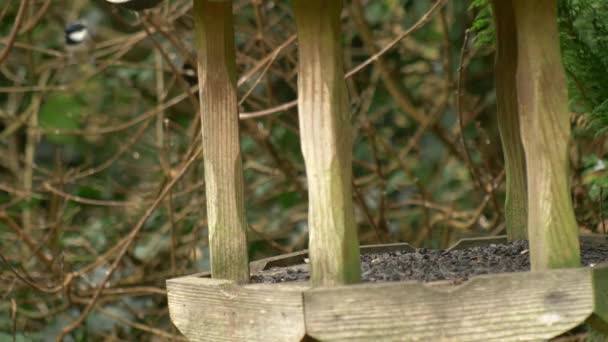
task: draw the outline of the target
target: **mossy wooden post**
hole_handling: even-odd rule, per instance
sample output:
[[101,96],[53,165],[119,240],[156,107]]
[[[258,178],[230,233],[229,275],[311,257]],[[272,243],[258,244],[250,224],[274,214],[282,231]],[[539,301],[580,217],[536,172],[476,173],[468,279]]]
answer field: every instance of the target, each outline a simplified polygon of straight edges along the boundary
[[496,33],[496,48],[495,69],[496,81],[497,115],[505,162],[506,188],[505,215],[507,236],[511,241],[528,239],[527,228],[527,197],[525,157],[521,137],[517,101],[516,83],[517,59],[517,36],[515,19],[511,0],[494,0],[492,4]]
[[200,91],[201,115],[206,191],[208,229],[212,277],[232,280],[242,283],[248,282],[249,274],[246,233],[247,229],[244,205],[244,190],[241,154],[239,140],[239,133],[234,32],[232,14],[232,1],[194,0],[194,10]]
[[298,106],[302,148],[305,161],[309,191],[309,248],[311,267],[311,286],[326,286],[354,283],[360,281],[360,264],[357,231],[354,219],[351,184],[352,170],[352,148],[351,125],[346,86],[344,78],[340,17],[343,1],[311,0],[293,0],[299,44],[299,71],[298,87],[299,97]]
[[574,267],[580,266],[580,256],[577,226],[573,210],[568,178],[568,148],[570,137],[570,126],[568,108],[568,98],[564,68],[561,59],[557,20],[557,0],[512,0],[517,30],[517,70],[516,74],[518,107],[520,117],[522,138],[526,159],[528,187],[528,226],[530,245],[531,266],[533,271],[551,268]]

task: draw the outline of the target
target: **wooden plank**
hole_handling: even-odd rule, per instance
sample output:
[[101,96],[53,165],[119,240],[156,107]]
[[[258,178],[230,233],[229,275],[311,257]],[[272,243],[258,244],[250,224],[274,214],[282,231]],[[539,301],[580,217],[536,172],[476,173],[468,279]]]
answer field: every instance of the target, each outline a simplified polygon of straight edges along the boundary
[[203,271],[205,272],[200,272],[192,274],[186,275],[189,277],[209,278],[211,277],[211,272],[207,271]]
[[169,309],[171,319],[181,333],[191,341],[299,341],[304,337],[305,331],[302,298],[302,292],[309,287],[304,285],[268,284],[252,284],[241,286],[231,281],[193,277],[184,277],[167,280],[167,286]]
[[513,10],[512,0],[492,0],[496,37],[496,51],[495,64],[496,86],[497,118],[505,162],[506,191],[505,208],[505,221],[507,234],[510,241],[528,239],[527,228],[527,197],[526,164],[520,130],[520,120],[518,112],[518,104],[516,86],[517,56],[517,36],[515,18]]
[[369,245],[361,246],[360,251],[361,249],[361,254],[380,253],[386,253],[399,251],[414,252],[416,249],[407,243],[393,243],[391,244],[381,244]]
[[503,244],[508,242],[507,236],[495,236],[476,238],[465,238],[461,239],[455,244],[447,250],[454,250],[465,249],[474,247],[487,246],[491,244]]
[[245,216],[243,172],[239,139],[239,131],[234,34],[232,14],[232,2],[214,2],[207,0],[194,1],[194,15],[199,75],[202,131],[203,144],[209,243],[212,275],[217,278],[229,279],[244,283],[249,280],[247,245],[247,224]]
[[579,236],[579,240],[583,243],[591,245],[605,246],[608,242],[608,235],[600,234],[580,234]]
[[300,251],[287,254],[279,255],[259,260],[253,262],[251,267],[257,270],[265,270],[269,269],[273,267],[284,267],[299,264],[303,264],[308,256],[308,250],[304,250]]
[[351,119],[344,73],[340,19],[342,1],[310,0],[292,0],[298,35],[299,50],[298,81],[298,103],[301,143],[306,169],[309,193],[309,248],[311,267],[311,282],[313,286],[328,286],[340,284],[357,283],[360,279],[360,259],[352,196],[352,144]]
[[584,322],[593,312],[595,303],[591,268],[579,268],[548,271],[504,274],[477,277],[459,286],[428,286],[417,283],[398,283],[364,284],[307,290],[304,294],[306,328],[310,336],[323,341],[366,341],[389,340],[442,341],[524,341],[544,340],[558,335]]
[[[308,313],[306,320],[312,335],[323,340],[417,339],[424,340],[534,340],[558,335],[585,320],[596,329],[608,333],[608,263],[589,268],[531,273],[502,274],[477,277],[466,283],[455,287],[452,282],[437,282],[424,284],[409,282],[359,285],[306,291],[306,311],[302,305],[301,292],[309,289],[307,283],[255,284],[238,287],[233,282],[215,279],[199,279],[210,274],[205,273],[169,280],[167,284],[171,317],[182,333],[194,341],[220,341],[225,331],[234,331],[234,325],[244,328],[224,337],[227,341],[300,340],[304,327],[304,310]],[[464,239],[451,248],[466,247],[507,241],[505,236],[499,237]],[[362,253],[379,253],[410,248],[407,244],[361,246]],[[284,326],[295,322],[295,331],[287,330],[290,335],[281,339],[282,331],[270,335],[265,332],[267,325],[273,329],[275,323]],[[580,236],[587,243],[607,244],[608,236],[592,234]],[[289,260],[306,257],[306,250],[258,261]],[[252,316],[261,316],[261,310],[271,315],[247,325]],[[332,325],[334,330],[317,332],[313,329],[325,329],[326,325]],[[330,316],[327,322],[315,325],[314,319],[323,319]],[[366,323],[352,330],[353,321]],[[263,334],[253,333],[255,329],[262,330]],[[284,311],[280,303],[288,303]],[[236,317],[231,321],[226,321],[225,317]],[[543,319],[551,325],[543,327]],[[381,322],[375,331],[374,322]],[[285,319],[277,322],[275,316]],[[218,331],[208,328],[217,326]],[[585,312],[586,304],[591,310]],[[514,335],[508,332],[520,331]]]
[[[505,235],[501,235],[497,236],[484,237],[470,238],[465,238],[461,239],[449,248],[447,249],[450,250],[465,249],[474,247],[485,246],[492,244],[503,244],[508,242],[508,237]],[[598,234],[579,234],[579,240],[583,243],[591,245],[597,244],[598,245],[605,245],[608,241],[608,235]]]
[[568,146],[570,139],[570,125],[566,79],[561,58],[557,20],[557,0],[512,0],[517,29],[518,53],[516,78],[517,84],[518,112],[520,116],[521,133],[526,160],[528,187],[528,232],[530,244],[531,270],[535,271],[553,268],[580,267],[580,254],[578,236],[578,229],[573,210],[569,182],[569,169]]

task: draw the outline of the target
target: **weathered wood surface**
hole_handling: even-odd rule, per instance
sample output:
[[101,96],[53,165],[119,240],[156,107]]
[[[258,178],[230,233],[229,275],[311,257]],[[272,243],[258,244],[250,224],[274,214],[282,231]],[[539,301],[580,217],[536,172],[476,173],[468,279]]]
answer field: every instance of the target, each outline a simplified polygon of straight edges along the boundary
[[448,250],[453,250],[466,249],[468,248],[485,246],[492,244],[499,244],[507,242],[507,236],[489,236],[491,237],[471,238],[465,238],[461,239],[449,248]]
[[181,333],[191,341],[299,341],[305,336],[304,313],[301,294],[308,286],[277,284],[260,284],[238,285],[231,281],[194,277],[183,277],[167,280],[167,288],[170,317]]
[[[182,333],[192,341],[300,341],[307,327],[309,335],[324,341],[341,340],[368,341],[386,340],[429,341],[477,341],[542,340],[558,335],[587,320],[594,328],[608,333],[608,263],[591,268],[565,269],[542,272],[510,273],[477,277],[457,287],[450,282],[427,283],[404,282],[364,284],[331,288],[311,289],[306,283],[288,284],[255,284],[239,286],[229,281],[205,278],[206,273],[169,280],[167,285],[171,318]],[[277,262],[283,265],[302,264],[306,250],[288,255],[259,260],[264,266]],[[499,237],[463,239],[450,248],[457,249],[503,242],[507,237]],[[406,244],[361,246],[361,253],[414,249]],[[586,242],[605,245],[608,236],[591,234],[579,237]]]
[[[473,247],[477,247],[486,246],[492,244],[500,244],[507,243],[509,239],[506,235],[501,235],[497,236],[493,236],[472,238],[464,238],[459,240],[455,244],[448,248],[448,250],[461,249],[465,249]],[[596,234],[579,234],[579,240],[583,243],[591,245],[597,244],[603,246],[608,242],[608,235]]]
[[526,169],[525,158],[520,130],[520,121],[518,109],[516,81],[517,61],[517,29],[513,9],[512,0],[492,0],[496,37],[496,51],[495,64],[496,86],[497,118],[505,162],[506,191],[505,208],[505,221],[508,238],[512,241],[527,239],[527,214],[528,208],[526,178]]
[[194,13],[200,92],[201,117],[203,145],[209,244],[212,275],[217,278],[233,280],[244,283],[249,279],[247,244],[247,224],[245,216],[243,173],[239,136],[238,110],[236,72],[236,59],[232,11],[232,2],[217,2],[206,0],[196,0],[194,4]]
[[297,28],[299,48],[298,81],[298,105],[301,143],[306,169],[309,192],[309,248],[311,268],[311,282],[313,286],[327,286],[354,283],[360,281],[360,264],[357,229],[354,219],[354,212],[352,196],[352,152],[351,119],[344,73],[340,19],[342,0],[293,0],[292,4]]
[[290,253],[267,258],[254,261],[250,264],[251,272],[260,271],[272,268],[273,267],[285,267],[305,263],[305,260],[308,256],[308,250],[304,250],[296,252]]
[[462,285],[433,287],[417,283],[365,284],[330,288],[312,289],[303,293],[308,335],[323,341],[365,341],[388,340],[427,341],[532,341],[545,340],[565,332],[584,322],[592,313],[596,306],[593,289],[593,268],[580,268],[548,271],[504,274],[477,277]]
[[233,282],[192,276],[173,279],[167,282],[170,313],[173,322],[190,341],[300,341],[305,334],[323,341],[366,341],[389,340],[426,341],[541,341],[557,336],[587,321],[597,329],[608,332],[608,263],[592,268],[564,269],[541,272],[511,273],[477,277],[459,286],[403,282],[367,284],[312,289],[304,284],[261,284],[237,285]]
[[557,0],[511,0],[517,28],[517,96],[522,138],[526,160],[528,188],[528,232],[530,244],[531,267],[533,271],[544,270],[551,268],[580,267],[580,255],[578,237],[578,229],[573,210],[568,177],[569,173],[568,145],[570,141],[570,126],[566,78],[561,59],[557,18]]

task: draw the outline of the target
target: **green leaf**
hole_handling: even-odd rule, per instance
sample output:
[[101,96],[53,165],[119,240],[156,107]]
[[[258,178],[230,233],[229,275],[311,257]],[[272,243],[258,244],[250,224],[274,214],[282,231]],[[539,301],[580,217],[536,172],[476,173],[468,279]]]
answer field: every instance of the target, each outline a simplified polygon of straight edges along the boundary
[[278,198],[279,202],[284,209],[287,209],[292,207],[296,205],[302,201],[302,198],[299,192],[295,191],[291,191],[289,192],[285,192],[279,195]]
[[53,130],[74,130],[79,128],[80,119],[83,115],[84,105],[73,96],[65,94],[55,94],[47,99],[42,106],[39,115],[39,124],[41,128],[51,131],[47,136],[49,141],[59,144],[77,144],[77,137],[72,135],[53,134]]

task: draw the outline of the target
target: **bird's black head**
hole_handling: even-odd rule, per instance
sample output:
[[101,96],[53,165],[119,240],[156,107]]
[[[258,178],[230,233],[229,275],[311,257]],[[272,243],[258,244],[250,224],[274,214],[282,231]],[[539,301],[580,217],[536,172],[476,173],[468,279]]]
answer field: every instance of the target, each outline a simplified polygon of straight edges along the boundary
[[65,43],[72,46],[81,44],[88,38],[89,34],[87,26],[80,23],[72,23],[65,26]]
[[138,11],[153,8],[163,0],[105,0],[109,3],[131,10]]

